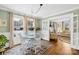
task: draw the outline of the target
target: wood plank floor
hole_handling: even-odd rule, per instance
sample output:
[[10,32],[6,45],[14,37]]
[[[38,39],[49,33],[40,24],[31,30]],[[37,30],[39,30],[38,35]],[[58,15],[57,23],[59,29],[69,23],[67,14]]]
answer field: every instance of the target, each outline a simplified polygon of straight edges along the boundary
[[[67,43],[62,40],[61,39],[61,38],[56,41],[58,42],[52,41],[48,42],[51,43],[52,43],[52,47],[48,48],[47,51],[42,55],[79,55],[79,50],[76,50],[71,48],[69,43]],[[48,43],[44,43],[42,44],[46,44]],[[66,39],[65,37],[64,39]]]
[[70,48],[70,44],[64,42],[60,40],[56,41],[58,42],[53,42],[51,43],[55,46],[54,47],[50,47],[45,53],[47,55],[72,55],[72,49]]

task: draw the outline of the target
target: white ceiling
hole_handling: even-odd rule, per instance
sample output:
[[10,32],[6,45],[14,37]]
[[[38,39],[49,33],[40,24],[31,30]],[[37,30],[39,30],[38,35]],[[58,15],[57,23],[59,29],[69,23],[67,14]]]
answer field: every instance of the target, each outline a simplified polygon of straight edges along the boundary
[[57,13],[68,10],[72,9],[77,8],[79,7],[79,4],[44,4],[40,10],[37,14],[32,14],[32,11],[35,12],[37,11],[40,5],[38,4],[3,4],[1,5],[11,9],[24,13],[28,15],[32,15],[38,17],[44,18],[54,14]]

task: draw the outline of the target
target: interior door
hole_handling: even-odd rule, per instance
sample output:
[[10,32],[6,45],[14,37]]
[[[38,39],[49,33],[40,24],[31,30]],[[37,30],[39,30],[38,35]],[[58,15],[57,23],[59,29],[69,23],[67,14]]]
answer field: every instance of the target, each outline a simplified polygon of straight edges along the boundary
[[46,20],[42,20],[42,39],[50,41],[49,40],[49,20],[47,18]]
[[77,49],[79,50],[79,16],[74,16],[72,23],[73,27],[71,28],[73,28],[72,35],[72,41],[71,42],[72,48]]
[[21,43],[21,39],[20,35],[23,31],[24,27],[23,29],[23,17],[18,15],[14,15],[13,18],[13,44],[16,45]]

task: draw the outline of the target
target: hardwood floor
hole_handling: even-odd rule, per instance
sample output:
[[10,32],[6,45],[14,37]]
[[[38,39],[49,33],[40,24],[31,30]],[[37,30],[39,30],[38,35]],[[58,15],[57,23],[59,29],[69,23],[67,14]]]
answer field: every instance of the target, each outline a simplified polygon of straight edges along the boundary
[[69,44],[66,43],[61,41],[61,40],[56,41],[58,42],[53,42],[51,43],[55,46],[50,48],[49,48],[47,52],[44,54],[51,55],[71,55],[72,53],[71,49]]
[[[48,40],[46,43],[42,43],[47,46],[47,45],[45,44],[50,43],[53,45],[51,47],[46,50],[48,51],[45,51],[43,55],[79,55],[79,50],[72,49],[70,46],[70,44],[65,42],[60,39],[58,39],[57,42],[55,41],[48,42]],[[44,42],[43,40],[42,42]],[[20,48],[20,47],[19,46],[19,48]]]

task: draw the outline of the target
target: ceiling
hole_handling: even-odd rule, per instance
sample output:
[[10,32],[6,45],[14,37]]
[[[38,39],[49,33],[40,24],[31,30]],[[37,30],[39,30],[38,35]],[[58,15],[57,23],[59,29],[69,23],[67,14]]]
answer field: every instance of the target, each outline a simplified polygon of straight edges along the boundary
[[56,13],[57,13],[68,10],[72,9],[77,8],[79,7],[79,4],[45,4],[43,5],[38,13],[33,13],[37,11],[40,6],[40,4],[0,4],[3,6],[10,9],[21,12],[27,15],[30,15],[43,18],[50,16]]

